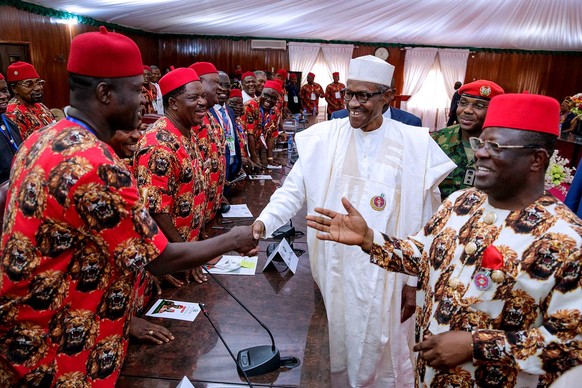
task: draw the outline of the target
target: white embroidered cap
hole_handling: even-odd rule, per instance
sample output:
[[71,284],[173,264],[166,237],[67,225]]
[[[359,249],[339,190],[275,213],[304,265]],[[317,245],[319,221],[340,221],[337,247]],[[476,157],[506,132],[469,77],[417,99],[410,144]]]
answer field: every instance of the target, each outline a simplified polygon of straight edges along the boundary
[[387,86],[390,86],[394,71],[394,66],[381,59],[371,55],[367,55],[352,59],[351,58],[347,80],[353,80],[369,82]]

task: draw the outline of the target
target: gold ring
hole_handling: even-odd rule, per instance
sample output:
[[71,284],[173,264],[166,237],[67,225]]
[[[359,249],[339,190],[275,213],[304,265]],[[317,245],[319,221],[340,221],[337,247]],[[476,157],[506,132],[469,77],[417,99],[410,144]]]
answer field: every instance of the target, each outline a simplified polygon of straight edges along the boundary
[[153,330],[150,330],[148,333],[150,336],[153,335]]

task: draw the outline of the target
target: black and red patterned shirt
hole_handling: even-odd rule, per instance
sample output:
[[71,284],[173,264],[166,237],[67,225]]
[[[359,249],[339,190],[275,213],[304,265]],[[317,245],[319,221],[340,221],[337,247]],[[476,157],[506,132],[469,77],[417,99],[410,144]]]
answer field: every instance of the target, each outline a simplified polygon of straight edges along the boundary
[[41,103],[35,103],[30,105],[25,104],[17,98],[12,98],[9,103],[5,115],[16,124],[20,132],[23,141],[35,131],[55,121],[55,118],[49,108]]
[[14,161],[2,236],[2,263],[0,278],[0,386],[57,385],[65,382],[74,386],[114,386],[127,349],[130,316],[133,312],[137,290],[145,272],[145,266],[165,249],[167,240],[150,216],[139,195],[136,183],[124,163],[107,144],[103,143],[87,129],[68,120],[61,121],[35,132],[23,143]]
[[191,136],[184,136],[168,118],[162,117],[150,126],[138,143],[134,161],[134,169],[140,191],[147,190],[148,205],[150,214],[168,214],[172,219],[173,224],[184,241],[194,241],[198,239],[199,231],[203,224],[206,205],[207,176],[205,176],[199,151]]

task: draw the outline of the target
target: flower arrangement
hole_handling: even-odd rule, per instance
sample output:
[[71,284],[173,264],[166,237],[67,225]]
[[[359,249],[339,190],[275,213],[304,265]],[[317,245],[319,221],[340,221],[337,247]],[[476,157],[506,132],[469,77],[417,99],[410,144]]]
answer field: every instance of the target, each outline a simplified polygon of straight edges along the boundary
[[567,194],[567,189],[561,185],[564,183],[570,184],[573,179],[575,168],[571,167],[567,167],[569,160],[558,155],[558,151],[556,149],[551,157],[549,165],[545,175],[545,188],[548,190],[554,188],[560,190],[563,194]]
[[571,97],[571,100],[573,104],[573,109],[572,107],[571,112],[576,114],[581,120],[582,118],[582,93],[579,93]]

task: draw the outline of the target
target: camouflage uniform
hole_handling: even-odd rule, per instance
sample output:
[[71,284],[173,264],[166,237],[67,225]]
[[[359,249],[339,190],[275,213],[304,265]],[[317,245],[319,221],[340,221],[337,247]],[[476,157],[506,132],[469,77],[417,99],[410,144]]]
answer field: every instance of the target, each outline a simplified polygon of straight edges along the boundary
[[443,200],[455,191],[465,188],[473,186],[474,178],[474,161],[469,161],[462,143],[460,129],[460,125],[458,124],[444,128],[431,134],[432,137],[447,155],[457,166],[443,181],[439,186],[441,192],[441,196]]

